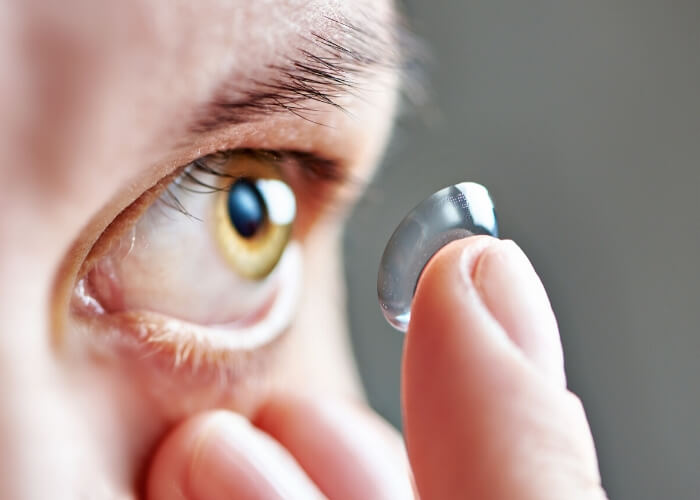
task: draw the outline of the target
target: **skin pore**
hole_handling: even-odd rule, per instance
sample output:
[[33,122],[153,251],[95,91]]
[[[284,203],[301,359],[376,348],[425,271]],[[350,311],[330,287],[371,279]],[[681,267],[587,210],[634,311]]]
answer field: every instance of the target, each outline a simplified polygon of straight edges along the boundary
[[[308,99],[296,100],[303,113],[274,109],[228,115],[211,103],[246,100],[246,86],[259,93],[279,76],[275,67],[320,47],[313,37],[320,34],[324,40],[353,41],[344,23],[362,25],[388,40],[395,19],[388,2],[288,1],[223,1],[188,3],[129,1],[103,5],[79,0],[68,3],[17,2],[8,7],[12,28],[0,35],[11,59],[23,61],[12,74],[3,76],[5,124],[13,124],[6,137],[2,207],[14,216],[0,218],[2,241],[0,276],[2,305],[1,392],[0,439],[4,447],[2,498],[74,498],[78,494],[108,498],[135,495],[154,444],[180,417],[211,407],[226,407],[249,415],[270,391],[289,389],[324,391],[359,399],[360,394],[345,335],[338,257],[341,211],[309,203],[327,187],[308,184],[297,196],[299,205],[308,204],[309,225],[300,241],[304,262],[302,298],[292,327],[276,345],[250,353],[233,380],[219,381],[186,368],[171,370],[172,364],[122,353],[92,338],[102,326],[98,321],[81,330],[70,317],[70,300],[82,262],[113,220],[154,185],[189,162],[217,151],[248,149],[307,152],[337,162],[352,179],[367,180],[385,143],[393,114],[397,76],[390,63],[356,69],[352,91],[334,92],[337,104]],[[357,185],[333,190],[332,196],[345,204],[357,194]],[[393,55],[369,53],[374,58]]]

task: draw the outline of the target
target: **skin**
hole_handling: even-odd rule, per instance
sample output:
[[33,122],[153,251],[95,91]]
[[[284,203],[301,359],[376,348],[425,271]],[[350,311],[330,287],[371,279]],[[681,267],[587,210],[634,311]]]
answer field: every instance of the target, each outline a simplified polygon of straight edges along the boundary
[[[328,17],[349,16],[368,7],[381,20],[390,16],[390,5],[374,2],[217,1],[190,3],[124,1],[112,4],[77,0],[70,2],[11,2],[0,5],[0,67],[13,69],[0,74],[0,149],[3,155],[0,230],[0,438],[0,498],[138,498],[161,499],[274,498],[409,498],[415,487],[422,498],[602,498],[593,445],[582,407],[566,388],[558,332],[546,295],[526,258],[514,244],[478,237],[450,244],[431,261],[419,283],[405,349],[402,381],[407,456],[398,434],[364,406],[344,327],[339,238],[343,212],[308,209],[298,237],[305,263],[303,296],[292,327],[276,345],[254,353],[255,363],[226,358],[243,369],[224,384],[186,366],[175,369],[92,340],[107,327],[99,322],[81,330],[72,319],[69,302],[82,266],[111,223],[155,184],[195,158],[223,149],[250,148],[310,151],[340,160],[355,178],[368,179],[387,139],[395,106],[397,77],[393,70],[378,71],[365,82],[372,91],[343,103],[350,113],[326,106],[314,117],[325,126],[286,113],[206,132],[194,132],[188,127],[197,111],[226,80],[242,81],[246,75],[258,75],[304,32],[329,30]],[[359,193],[351,188],[332,195],[347,202]],[[296,193],[300,204],[314,192]]]

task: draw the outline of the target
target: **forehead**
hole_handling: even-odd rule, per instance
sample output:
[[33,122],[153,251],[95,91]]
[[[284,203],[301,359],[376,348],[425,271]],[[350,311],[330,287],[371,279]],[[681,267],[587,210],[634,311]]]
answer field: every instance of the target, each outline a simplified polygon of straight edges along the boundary
[[74,178],[82,184],[91,183],[90,176],[107,174],[124,177],[126,166],[156,162],[171,140],[189,140],[180,131],[191,122],[195,113],[225,87],[231,100],[244,82],[264,81],[271,68],[285,65],[317,35],[333,40],[340,35],[348,37],[347,26],[387,33],[394,12],[389,0],[221,0],[188,2],[168,0],[126,0],[119,2],[95,2],[91,0],[72,0],[61,2],[17,2],[11,5],[10,18],[15,33],[3,32],[9,45],[18,48],[16,56],[22,68],[11,75],[17,95],[10,100],[23,103],[17,110],[30,132],[22,137],[30,142],[21,148],[32,156],[14,164],[35,165],[43,183],[56,192],[59,185],[67,193]]
[[[198,95],[224,74],[231,77],[256,76],[260,70],[289,56],[316,35],[332,38],[349,26],[362,30],[369,27],[373,35],[386,31],[391,14],[390,1],[353,0],[349,1],[317,0],[227,0],[186,2],[167,0],[128,0],[120,2],[92,2],[88,0],[71,0],[67,2],[37,2],[19,3],[16,10],[20,31],[20,40],[29,53],[29,60],[43,71],[68,74],[73,69],[83,69],[75,73],[87,79],[92,75],[111,71],[116,80],[131,78],[142,86],[157,80],[151,76],[171,77],[168,81],[157,81],[161,91],[186,88],[189,95]],[[123,69],[132,73],[119,73]]]

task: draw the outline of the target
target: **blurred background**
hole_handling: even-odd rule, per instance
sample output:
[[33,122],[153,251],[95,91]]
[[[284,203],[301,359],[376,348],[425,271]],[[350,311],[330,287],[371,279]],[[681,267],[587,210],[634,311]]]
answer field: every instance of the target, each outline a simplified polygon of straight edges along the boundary
[[350,220],[345,240],[349,309],[354,346],[372,405],[400,428],[399,373],[402,337],[384,322],[376,298],[376,271],[385,242],[407,211],[437,189],[464,179],[478,181],[489,187],[499,212],[502,236],[516,240],[530,256],[548,291],[560,324],[570,388],[584,400],[598,450],[604,486],[612,499],[697,499],[700,491],[700,176],[700,3],[696,0],[586,0],[472,0],[433,2],[406,0],[404,10],[415,32],[426,42],[432,55],[426,67],[431,98],[425,106],[403,112],[381,172]]

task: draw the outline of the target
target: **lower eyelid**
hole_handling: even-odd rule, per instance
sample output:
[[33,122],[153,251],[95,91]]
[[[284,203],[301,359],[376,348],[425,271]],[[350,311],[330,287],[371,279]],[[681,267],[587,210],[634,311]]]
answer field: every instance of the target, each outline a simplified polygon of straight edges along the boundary
[[[159,415],[176,421],[195,412],[215,408],[229,408],[244,415],[251,414],[264,396],[287,342],[286,334],[258,349],[253,357],[249,351],[235,351],[207,346],[201,341],[211,333],[201,330],[198,337],[196,325],[192,331],[188,331],[186,326],[178,326],[179,333],[191,341],[185,342],[175,334],[171,339],[158,328],[169,321],[165,318],[131,313],[127,315],[114,315],[105,321],[104,316],[97,324],[94,318],[73,318],[71,328],[75,331],[85,331],[82,339],[91,356],[103,366],[115,372],[127,385],[128,391],[137,393],[149,401],[149,410],[155,418]],[[100,329],[97,337],[93,334]]]
[[226,386],[233,384],[242,377],[248,376],[252,366],[259,367],[281,341],[292,322],[301,293],[301,252],[298,243],[292,243],[285,254],[283,272],[278,276],[279,284],[276,291],[264,309],[256,313],[260,316],[236,324],[213,326],[202,326],[150,311],[128,311],[113,313],[94,312],[82,296],[74,299],[81,302],[75,306],[72,320],[76,330],[86,332],[86,341],[100,352],[105,350],[114,351],[130,359],[136,359],[155,367],[163,376],[206,381],[214,377]]

